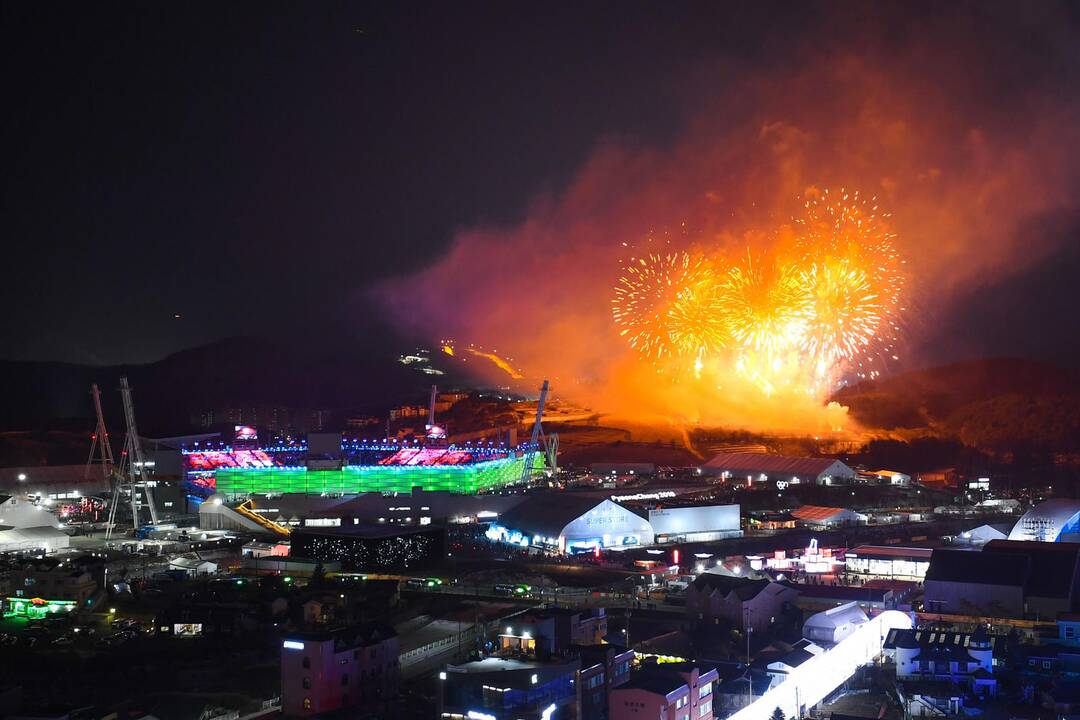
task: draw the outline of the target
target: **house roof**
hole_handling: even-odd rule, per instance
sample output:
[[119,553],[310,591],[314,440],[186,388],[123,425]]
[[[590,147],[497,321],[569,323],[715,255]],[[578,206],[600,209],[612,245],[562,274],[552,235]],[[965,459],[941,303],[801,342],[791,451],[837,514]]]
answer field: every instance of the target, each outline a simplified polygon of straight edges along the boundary
[[374,621],[366,623],[323,631],[291,633],[286,637],[294,639],[321,642],[331,640],[335,641],[335,651],[340,651],[357,647],[366,647],[383,641],[388,638],[396,637],[397,633],[392,626],[383,622]]
[[792,511],[791,515],[797,519],[809,522],[827,520],[846,511],[842,508],[808,505],[804,505]]
[[[979,634],[913,628],[909,629],[902,629],[894,628],[887,633],[882,649],[891,650],[897,648],[914,649],[935,646],[957,646],[968,650],[973,641],[978,642]],[[1003,658],[1008,653],[1007,638],[1001,635],[987,635],[983,638],[989,642],[994,657]]]
[[696,652],[692,638],[683,630],[674,630],[636,643],[633,649],[639,654],[664,655],[678,657],[694,657]]
[[776,473],[815,478],[825,472],[835,464],[839,463],[846,473],[853,475],[853,471],[832,458],[812,458],[750,453],[719,453],[706,463],[703,467],[723,471],[758,473]]
[[784,581],[782,583],[798,590],[803,597],[813,599],[822,599],[846,601],[853,603],[858,602],[872,602],[881,603],[885,601],[892,591],[890,588],[859,586],[836,586],[801,584]]
[[770,666],[775,663],[781,663],[786,666],[794,668],[801,665],[816,656],[804,648],[797,648],[770,663]]
[[549,495],[539,495],[530,497],[519,505],[503,513],[499,518],[499,525],[512,530],[557,537],[568,524],[605,502],[611,501],[590,497],[583,497],[570,494],[563,494],[557,497]]
[[979,551],[934,549],[925,578],[927,582],[936,581],[1005,586],[1025,586],[1029,572],[1029,562],[1026,556],[1018,555],[1001,555]]
[[734,577],[713,572],[704,572],[694,580],[693,585],[696,590],[706,592],[717,591],[725,595],[734,592],[740,600],[749,600],[755,597],[763,590],[770,585],[771,581],[765,579],[755,580],[744,578]]
[[687,681],[677,672],[667,670],[650,668],[638,671],[625,683],[619,686],[616,691],[621,690],[636,689],[660,695],[666,696],[683,688],[687,688]]

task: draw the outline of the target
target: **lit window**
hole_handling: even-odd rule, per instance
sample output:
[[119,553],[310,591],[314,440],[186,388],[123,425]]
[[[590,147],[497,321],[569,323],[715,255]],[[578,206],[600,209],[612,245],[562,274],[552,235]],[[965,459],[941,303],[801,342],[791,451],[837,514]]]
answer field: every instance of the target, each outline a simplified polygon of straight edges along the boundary
[[303,701],[303,705],[304,709],[308,710],[311,709],[311,702],[310,698],[305,698]]

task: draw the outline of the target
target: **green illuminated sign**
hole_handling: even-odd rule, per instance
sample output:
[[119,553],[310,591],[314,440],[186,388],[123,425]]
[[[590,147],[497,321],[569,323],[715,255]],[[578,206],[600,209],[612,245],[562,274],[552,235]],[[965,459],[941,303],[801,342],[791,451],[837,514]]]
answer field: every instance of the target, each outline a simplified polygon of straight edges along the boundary
[[41,619],[74,611],[77,601],[61,600],[49,600],[37,598],[7,597],[5,603],[7,609],[4,613],[4,617],[25,617],[31,619]]
[[[216,491],[229,495],[302,493],[311,494],[355,494],[369,492],[410,492],[412,488],[419,487],[426,491],[440,491],[469,494],[496,487],[506,486],[520,480],[525,462],[525,456],[460,465],[425,466],[347,466],[339,470],[249,469],[217,469],[216,474]],[[544,469],[543,453],[534,453],[534,470]]]

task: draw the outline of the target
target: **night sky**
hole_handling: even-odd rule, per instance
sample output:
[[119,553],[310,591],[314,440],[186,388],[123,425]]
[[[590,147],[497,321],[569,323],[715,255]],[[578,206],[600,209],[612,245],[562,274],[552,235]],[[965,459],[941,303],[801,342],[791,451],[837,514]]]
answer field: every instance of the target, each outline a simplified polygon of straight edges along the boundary
[[[800,4],[544,3],[292,3],[4,3],[0,24],[4,97],[2,226],[5,252],[0,357],[99,364],[152,361],[180,349],[239,334],[308,340],[324,335],[361,338],[373,306],[364,290],[436,262],[461,227],[519,221],[536,195],[561,189],[597,147],[610,139],[663,151],[687,123],[703,68],[722,59],[729,67],[795,63],[806,41],[843,44],[850,39],[830,23],[838,13],[902,39],[908,19],[924,22],[936,4],[831,5],[828,11]],[[1055,253],[1030,269],[966,291],[922,336],[931,361],[972,354],[1026,355],[1076,365],[1075,278],[1080,270],[1076,216],[1066,214],[1031,230],[1059,237]],[[1029,66],[1066,95],[1077,94],[1076,67],[1047,60],[1046,46],[1035,33],[997,55],[1001,67]],[[1056,31],[1076,33],[1076,11],[1063,10],[1072,23]],[[1009,20],[1001,8],[988,12],[999,25]]]

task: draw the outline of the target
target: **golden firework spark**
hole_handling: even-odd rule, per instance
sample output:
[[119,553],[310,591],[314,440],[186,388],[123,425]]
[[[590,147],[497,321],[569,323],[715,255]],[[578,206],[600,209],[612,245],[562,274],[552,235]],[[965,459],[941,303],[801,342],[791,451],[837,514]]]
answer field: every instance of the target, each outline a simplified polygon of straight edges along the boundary
[[870,281],[865,271],[842,261],[835,263],[816,263],[803,273],[802,280],[807,292],[809,308],[800,346],[816,376],[822,379],[840,360],[851,361],[865,351],[878,335],[882,320],[881,297]]
[[895,235],[889,227],[889,214],[881,211],[876,198],[841,188],[838,193],[826,189],[808,198],[804,204],[805,213],[796,222],[798,229],[796,251],[807,273],[819,321],[812,324],[804,342],[818,375],[823,376],[839,363],[864,368],[859,376],[876,375],[878,370],[867,370],[867,366],[880,359],[891,357],[899,328],[897,319],[902,310],[902,297],[905,280],[903,269],[904,262],[895,246]]
[[694,362],[676,366],[700,376],[706,363],[730,363],[734,370],[767,393],[796,390],[819,394],[849,371],[866,378],[878,375],[881,359],[896,358],[893,348],[898,332],[904,282],[903,261],[894,245],[895,237],[875,200],[842,190],[813,192],[796,223],[795,242],[783,253],[752,249],[720,271],[720,261],[682,253],[648,255],[631,261],[617,284],[612,302],[614,319],[632,347],[655,362],[669,358],[692,358]]
[[614,289],[612,304],[613,316],[622,336],[643,356],[655,361],[679,357],[698,357],[724,347],[727,343],[726,325],[720,311],[714,265],[701,256],[693,256],[683,251],[664,255],[654,254],[632,259],[626,266]]
[[744,258],[730,267],[718,289],[723,316],[733,339],[739,346],[768,354],[779,353],[797,342],[805,324],[808,307],[807,298],[797,268],[763,252],[756,254],[748,249]]

